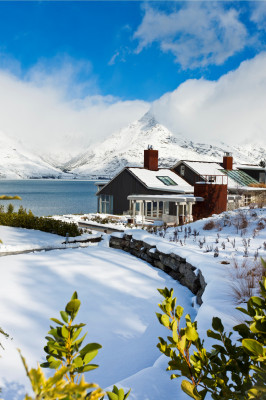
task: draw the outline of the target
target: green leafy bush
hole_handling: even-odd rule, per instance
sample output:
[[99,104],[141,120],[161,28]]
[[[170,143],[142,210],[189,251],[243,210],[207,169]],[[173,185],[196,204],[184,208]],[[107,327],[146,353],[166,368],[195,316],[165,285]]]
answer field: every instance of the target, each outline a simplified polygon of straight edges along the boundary
[[[46,362],[34,369],[29,370],[27,365],[25,359],[21,356],[27,375],[30,380],[35,397],[25,396],[25,400],[55,400],[59,399],[68,400],[91,400],[104,399],[105,393],[97,384],[85,382],[84,373],[99,367],[95,364],[90,363],[95,358],[102,346],[97,343],[89,343],[84,346],[83,342],[87,334],[82,335],[82,330],[85,324],[81,323],[77,324],[73,324],[80,307],[81,303],[76,292],[74,292],[71,299],[67,304],[64,311],[60,312],[60,319],[54,318],[50,319],[57,324],[54,328],[52,325],[46,337],[47,343],[44,349],[47,355]],[[130,392],[125,394],[123,389],[118,389],[115,385],[112,392],[106,392],[109,400],[126,400]],[[51,378],[46,379],[44,374],[42,368],[48,368],[57,370]]]
[[[173,371],[172,379],[182,376],[188,378],[182,381],[181,387],[183,391],[195,400],[203,400],[209,392],[213,399],[266,399],[266,278],[262,277],[264,282],[260,282],[261,297],[251,297],[247,303],[247,309],[237,308],[248,316],[248,321],[232,328],[240,335],[239,343],[234,343],[231,339],[232,333],[227,334],[220,319],[216,317],[212,319],[212,329],[207,330],[207,335],[217,341],[212,347],[210,352],[205,349],[197,331],[197,322],[192,322],[189,315],[185,316],[186,324],[185,328],[179,327],[184,308],[176,305],[176,298],[173,298],[173,289],[158,289],[165,299],[159,306],[163,314],[156,313],[160,323],[171,331],[171,336],[167,336],[168,342],[161,337],[157,346],[170,360],[168,364],[168,370]],[[266,263],[262,260],[264,267],[266,267]]]
[[80,236],[81,232],[78,227],[75,223],[70,223],[52,219],[53,218],[38,217],[34,216],[30,209],[28,212],[21,205],[18,212],[14,212],[14,208],[12,204],[9,204],[6,213],[3,208],[0,208],[0,225],[33,229],[56,234],[60,235],[65,237],[67,232],[70,237]]

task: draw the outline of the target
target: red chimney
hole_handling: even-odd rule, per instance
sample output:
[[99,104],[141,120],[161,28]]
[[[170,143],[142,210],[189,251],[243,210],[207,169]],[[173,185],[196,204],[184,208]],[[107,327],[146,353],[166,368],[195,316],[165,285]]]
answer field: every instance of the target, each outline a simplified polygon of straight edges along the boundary
[[223,159],[223,168],[226,170],[232,170],[233,168],[233,158],[231,153],[227,152],[225,152]]
[[157,171],[158,169],[158,150],[154,150],[153,151],[152,146],[148,146],[148,150],[144,150],[144,168],[150,170]]

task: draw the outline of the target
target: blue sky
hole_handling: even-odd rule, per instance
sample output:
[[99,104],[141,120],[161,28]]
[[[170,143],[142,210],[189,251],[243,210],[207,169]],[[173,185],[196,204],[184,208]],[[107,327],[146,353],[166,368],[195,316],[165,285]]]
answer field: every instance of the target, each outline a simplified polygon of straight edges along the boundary
[[[174,90],[180,83],[190,78],[216,79],[228,71],[237,68],[242,60],[251,58],[265,47],[265,32],[258,17],[254,22],[254,14],[258,3],[250,2],[208,2],[197,4],[199,2],[140,2],[136,1],[48,2],[20,2],[0,2],[0,62],[21,76],[25,76],[30,69],[41,62],[48,71],[58,67],[67,60],[78,67],[73,79],[77,82],[90,82],[90,86],[84,89],[83,95],[87,94],[86,90],[93,94],[111,95],[126,99],[140,99],[151,101],[159,97],[166,92]],[[205,63],[197,61],[189,54],[188,59],[182,62],[182,55],[175,52],[186,53],[186,48],[195,46],[206,47]],[[196,8],[203,10],[201,18],[206,19],[205,24],[194,29],[189,24],[189,17]],[[221,28],[217,22],[217,17],[227,18],[230,11],[235,13],[232,24],[239,25],[234,29],[225,23]],[[167,32],[165,24],[171,23],[171,16],[177,27]],[[182,11],[188,20],[178,31],[178,25],[182,23]],[[212,31],[208,41],[201,40]],[[230,42],[231,33],[236,39]],[[148,34],[149,29],[155,32]],[[213,58],[209,55],[216,52]],[[179,50],[175,49],[179,45]]]
[[247,142],[255,137],[265,139],[266,75],[266,1],[218,1],[184,1],[66,1],[0,1],[0,131],[26,143],[45,148],[53,142],[53,146],[61,149],[63,140],[71,151],[75,148],[77,152],[95,142],[100,141],[135,120],[151,109],[158,120],[176,134],[182,134],[195,140],[231,140]]

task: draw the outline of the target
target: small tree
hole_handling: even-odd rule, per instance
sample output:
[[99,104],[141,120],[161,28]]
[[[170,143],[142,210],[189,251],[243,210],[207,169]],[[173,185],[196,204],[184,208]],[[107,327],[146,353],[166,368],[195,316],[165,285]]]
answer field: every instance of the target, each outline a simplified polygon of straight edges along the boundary
[[[105,393],[96,383],[85,383],[84,372],[98,368],[98,365],[90,363],[98,354],[98,350],[103,346],[97,343],[89,343],[83,347],[83,342],[87,334],[82,335],[82,330],[85,324],[73,324],[81,304],[76,291],[74,292],[71,299],[67,304],[64,311],[60,311],[61,320],[54,318],[50,319],[57,324],[54,328],[52,325],[46,337],[47,343],[44,349],[47,354],[45,363],[41,364],[37,369],[28,369],[25,359],[21,356],[28,377],[29,377],[35,397],[33,398],[27,395],[24,400],[55,400],[59,399],[68,400],[91,400],[104,399]],[[115,385],[112,392],[105,392],[110,400],[125,400],[129,395],[130,391],[125,394],[123,389],[118,389]],[[41,367],[45,368],[56,369],[55,375],[50,378],[46,379]]]
[[[180,327],[181,318],[183,314],[183,308],[176,305],[176,298],[173,298],[173,289],[158,289],[165,299],[159,306],[164,314],[157,314],[160,323],[171,331],[171,336],[167,336],[168,342],[161,337],[157,346],[170,360],[168,364],[168,370],[175,371],[171,376],[172,379],[183,376],[188,378],[182,381],[181,387],[183,391],[195,400],[201,400],[205,398],[206,394],[210,393],[213,399],[217,400],[236,399],[266,399],[266,389],[265,385],[266,379],[266,276],[260,284],[261,290],[261,297],[251,297],[247,303],[247,309],[237,308],[248,316],[248,321],[233,328],[240,336],[239,343],[233,343],[231,339],[232,333],[226,334],[221,320],[215,316],[212,321],[212,329],[207,330],[207,336],[219,341],[212,348],[210,352],[205,349],[197,331],[197,322],[192,322],[189,315],[185,315],[186,325],[184,329]],[[266,267],[266,263],[262,260],[264,267]]]

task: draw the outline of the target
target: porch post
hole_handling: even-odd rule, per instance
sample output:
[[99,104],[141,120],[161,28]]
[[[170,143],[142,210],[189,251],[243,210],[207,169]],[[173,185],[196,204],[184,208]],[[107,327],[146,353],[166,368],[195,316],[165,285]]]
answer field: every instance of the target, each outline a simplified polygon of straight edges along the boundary
[[133,200],[133,218],[135,218],[136,212],[136,200]]
[[157,218],[159,218],[159,201],[157,201]]
[[146,209],[145,204],[145,200],[142,200],[141,207],[142,221],[142,225],[144,225],[145,215]]
[[151,217],[153,217],[153,201],[151,201]]
[[176,208],[177,206],[176,211],[176,222],[178,226],[179,224],[179,203],[176,203]]

